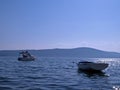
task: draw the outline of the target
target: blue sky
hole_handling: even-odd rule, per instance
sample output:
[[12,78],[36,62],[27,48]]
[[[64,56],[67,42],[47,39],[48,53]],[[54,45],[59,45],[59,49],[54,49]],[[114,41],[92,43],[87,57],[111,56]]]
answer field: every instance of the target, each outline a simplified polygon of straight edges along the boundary
[[120,0],[0,0],[0,50],[6,50],[27,49],[39,49],[60,48],[66,48],[85,47],[89,47],[110,51],[115,51],[120,52],[120,4]]

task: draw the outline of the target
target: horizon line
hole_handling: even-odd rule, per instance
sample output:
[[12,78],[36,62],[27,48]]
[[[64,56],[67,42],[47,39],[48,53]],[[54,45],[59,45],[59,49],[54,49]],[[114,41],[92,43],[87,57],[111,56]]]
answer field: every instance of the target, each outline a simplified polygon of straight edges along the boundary
[[1,51],[22,51],[26,50],[30,51],[34,50],[38,51],[36,50],[46,50],[59,49],[72,49],[85,48],[94,49],[102,51],[111,52],[113,52],[120,53],[116,51],[111,51],[99,49],[91,47],[77,47],[75,48],[50,48],[38,49],[6,49],[0,50]]

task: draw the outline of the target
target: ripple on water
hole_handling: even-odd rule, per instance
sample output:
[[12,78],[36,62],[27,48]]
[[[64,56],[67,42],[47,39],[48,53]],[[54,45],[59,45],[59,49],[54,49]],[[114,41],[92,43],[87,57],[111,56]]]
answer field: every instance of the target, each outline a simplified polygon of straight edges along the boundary
[[11,59],[6,57],[7,58],[2,58],[2,61],[0,58],[0,90],[81,90],[79,89],[84,90],[84,89],[89,90],[92,88],[92,90],[98,90],[98,88],[101,88],[103,90],[112,90],[112,87],[118,85],[120,85],[120,77],[119,79],[120,71],[120,59],[97,59],[103,61],[104,61],[107,63],[109,63],[109,66],[104,72],[100,73],[77,72],[77,66],[75,63],[71,63],[74,62],[78,63],[78,59],[76,62],[76,58],[59,58],[55,57],[51,58],[48,57],[44,58],[38,58],[36,61],[32,62],[20,62],[15,59]]

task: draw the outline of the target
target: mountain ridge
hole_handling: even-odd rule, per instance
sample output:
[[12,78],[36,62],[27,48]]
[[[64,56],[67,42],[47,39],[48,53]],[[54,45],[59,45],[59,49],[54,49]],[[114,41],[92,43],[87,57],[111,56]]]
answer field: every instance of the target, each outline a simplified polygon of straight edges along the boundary
[[[45,52],[48,57],[49,56],[54,56],[69,57],[81,57],[96,58],[112,58],[110,57],[115,58],[119,58],[120,57],[120,53],[116,52],[105,51],[93,48],[85,47],[77,47],[79,48],[66,49],[62,49],[58,48],[54,49],[50,49],[38,50],[40,51],[40,55],[44,56]],[[47,54],[48,52],[49,54],[48,56]]]
[[[29,52],[35,56],[52,57],[78,57],[82,58],[80,57],[85,58],[120,58],[120,53],[116,52],[113,52],[101,50],[93,48],[87,47],[77,47],[79,48],[64,49],[57,48],[53,49],[49,49],[35,50],[28,50]],[[0,56],[16,56],[16,55],[18,56],[20,51],[23,51],[21,50],[12,50],[14,51],[10,50],[6,51],[7,50],[4,50],[0,51]]]

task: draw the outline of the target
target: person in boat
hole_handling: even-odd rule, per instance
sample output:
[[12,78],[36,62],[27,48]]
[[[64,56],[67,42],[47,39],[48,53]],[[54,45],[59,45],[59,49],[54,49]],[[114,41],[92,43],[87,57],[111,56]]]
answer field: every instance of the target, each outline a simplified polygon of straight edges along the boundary
[[20,55],[21,53],[24,58],[29,57],[31,56],[29,52],[28,51],[24,51],[20,53]]
[[27,51],[25,51],[25,54],[30,57],[31,57],[31,54]]

